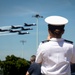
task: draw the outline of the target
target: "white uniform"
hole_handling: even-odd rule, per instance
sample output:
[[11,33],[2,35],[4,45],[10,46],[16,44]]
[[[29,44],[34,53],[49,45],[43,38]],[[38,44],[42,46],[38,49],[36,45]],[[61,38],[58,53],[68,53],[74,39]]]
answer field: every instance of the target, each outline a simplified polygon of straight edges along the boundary
[[71,72],[70,67],[70,62],[75,63],[75,48],[73,44],[69,42],[64,40],[65,39],[60,38],[62,39],[51,38],[53,39],[50,39],[50,41],[42,42],[39,46],[38,51],[37,49],[36,62],[38,63],[42,62],[41,66],[41,70],[42,74],[49,75],[71,75],[71,74],[70,70]]

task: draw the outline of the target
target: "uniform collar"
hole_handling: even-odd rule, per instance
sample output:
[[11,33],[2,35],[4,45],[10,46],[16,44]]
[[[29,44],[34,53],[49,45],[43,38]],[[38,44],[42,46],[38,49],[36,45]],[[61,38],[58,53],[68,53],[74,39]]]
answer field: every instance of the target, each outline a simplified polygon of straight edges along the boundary
[[65,39],[61,38],[59,39],[55,38],[52,38],[49,40],[54,41],[63,41]]

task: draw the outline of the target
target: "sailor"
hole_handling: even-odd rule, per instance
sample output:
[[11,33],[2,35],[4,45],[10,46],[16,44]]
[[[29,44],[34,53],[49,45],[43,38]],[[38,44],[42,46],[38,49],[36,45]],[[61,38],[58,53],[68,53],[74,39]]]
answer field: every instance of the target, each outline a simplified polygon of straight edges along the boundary
[[63,38],[62,37],[63,33],[64,34],[65,29],[64,29],[66,24],[68,23],[68,19],[64,18],[66,17],[58,16],[50,16],[46,18],[45,21],[48,25],[48,31],[49,35],[48,36],[48,40],[42,41],[42,42],[39,46],[37,50],[36,57],[36,62],[41,64],[41,71],[42,75],[71,75],[71,72],[70,63],[75,63],[75,46],[74,46],[72,41],[66,40]]

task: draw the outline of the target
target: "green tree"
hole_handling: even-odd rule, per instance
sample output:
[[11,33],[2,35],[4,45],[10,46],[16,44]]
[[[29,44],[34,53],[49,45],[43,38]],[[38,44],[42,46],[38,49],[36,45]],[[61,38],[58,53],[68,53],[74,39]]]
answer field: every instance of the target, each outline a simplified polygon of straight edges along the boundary
[[19,57],[17,57],[13,55],[9,56],[10,55],[7,56],[5,61],[2,61],[1,68],[2,66],[4,75],[25,75],[26,72],[30,65],[28,61],[25,59],[23,59]]
[[0,59],[0,75],[3,75],[3,70],[2,65],[2,61]]

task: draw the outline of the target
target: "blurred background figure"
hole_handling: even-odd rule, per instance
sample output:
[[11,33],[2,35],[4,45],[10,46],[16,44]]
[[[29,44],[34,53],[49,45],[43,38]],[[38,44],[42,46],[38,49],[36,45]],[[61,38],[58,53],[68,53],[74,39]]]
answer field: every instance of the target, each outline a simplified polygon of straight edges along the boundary
[[35,62],[36,56],[34,55],[32,55],[30,59],[31,64],[27,72],[26,71],[26,75],[41,75],[41,68],[40,64],[36,63]]

